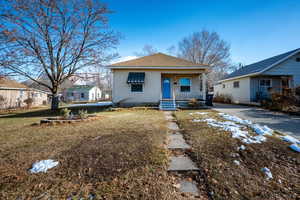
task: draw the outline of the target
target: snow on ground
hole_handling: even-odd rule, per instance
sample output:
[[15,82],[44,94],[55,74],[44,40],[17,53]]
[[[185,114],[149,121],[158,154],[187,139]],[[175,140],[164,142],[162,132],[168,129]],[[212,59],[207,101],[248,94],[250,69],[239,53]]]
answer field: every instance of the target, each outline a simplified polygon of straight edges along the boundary
[[192,113],[188,113],[191,115],[205,115],[209,113],[206,112],[196,112]]
[[295,144],[300,144],[300,141],[297,139],[291,136],[287,135],[285,136],[280,137],[284,140],[284,141]]
[[247,144],[256,143],[261,143],[267,140],[266,139],[265,137],[260,135],[256,136],[252,136],[248,134],[250,133],[241,129],[245,127],[231,121],[227,121],[223,122],[210,118],[206,119],[193,119],[192,122],[205,122],[210,126],[220,128],[226,131],[228,131],[232,133],[232,137],[235,138],[239,139],[243,142]]
[[293,144],[289,146],[291,149],[295,151],[300,153],[300,146],[296,144]]
[[232,161],[237,165],[240,165],[240,161],[236,160]]
[[272,179],[273,179],[272,173],[271,173],[270,169],[269,169],[266,167],[265,167],[261,169],[265,174],[267,176],[267,180]]
[[112,104],[112,102],[96,102],[98,103],[93,103],[79,104],[72,104],[68,106],[71,107],[83,107],[96,106],[100,107],[105,106],[111,106]]
[[59,163],[60,162],[56,161],[50,159],[48,160],[42,160],[34,163],[31,169],[30,170],[31,173],[37,173],[42,172],[46,173],[48,169],[50,169],[58,165]]
[[266,126],[262,126],[258,124],[254,124],[249,120],[244,120],[238,117],[231,115],[223,113],[219,113],[220,116],[227,120],[233,121],[240,124],[245,125],[252,129],[253,131],[259,135],[271,135],[273,134],[273,130]]
[[241,146],[236,149],[238,150],[245,150],[247,148],[243,145],[241,145]]

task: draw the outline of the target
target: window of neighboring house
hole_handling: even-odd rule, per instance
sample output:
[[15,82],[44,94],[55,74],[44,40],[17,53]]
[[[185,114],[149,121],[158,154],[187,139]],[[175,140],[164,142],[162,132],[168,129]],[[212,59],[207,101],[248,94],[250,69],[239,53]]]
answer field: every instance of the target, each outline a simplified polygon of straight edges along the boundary
[[131,92],[143,92],[143,84],[131,84]]
[[234,89],[235,88],[239,88],[239,81],[234,81],[233,84]]
[[72,98],[74,95],[74,93],[72,91],[71,94]]
[[296,62],[300,62],[300,57],[298,57],[297,59],[296,57]]
[[269,79],[261,79],[259,83],[260,85],[260,87],[268,88],[271,87],[271,80]]
[[23,96],[23,90],[20,90],[20,98],[24,97]]
[[84,98],[85,97],[84,93],[81,93],[81,98]]
[[180,92],[190,92],[191,90],[191,79],[189,78],[180,78],[179,82],[180,84]]
[[226,87],[224,83],[222,86],[224,89]]

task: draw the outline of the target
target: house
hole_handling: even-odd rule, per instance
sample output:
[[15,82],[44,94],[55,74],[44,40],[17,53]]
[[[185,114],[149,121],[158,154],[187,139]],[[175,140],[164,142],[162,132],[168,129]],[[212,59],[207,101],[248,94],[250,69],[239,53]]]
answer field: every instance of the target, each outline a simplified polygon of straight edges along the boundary
[[300,48],[257,62],[246,66],[230,74],[224,79],[218,82],[218,83],[214,88],[214,95],[226,95],[231,97],[234,103],[241,103],[250,104],[261,101],[261,100],[270,98],[270,94],[273,92],[283,93],[285,89],[292,88],[300,86]]
[[112,71],[113,76],[112,99],[113,103],[123,106],[146,105],[159,105],[161,109],[167,109],[174,110],[178,106],[187,101],[193,98],[200,100],[205,99],[206,91],[206,73],[208,66],[206,65],[198,64],[179,58],[160,53],[155,54],[123,62],[116,63],[108,66]]
[[63,96],[65,101],[96,101],[101,99],[102,93],[100,89],[96,86],[86,85],[74,85],[74,86],[69,88],[65,90]]
[[29,98],[31,98],[33,102],[32,101],[32,106],[36,106],[43,105],[48,103],[48,93],[44,91],[39,90],[30,88],[25,85],[9,79],[5,77],[0,77],[0,109],[5,109],[16,108],[25,107],[26,105],[25,100]]

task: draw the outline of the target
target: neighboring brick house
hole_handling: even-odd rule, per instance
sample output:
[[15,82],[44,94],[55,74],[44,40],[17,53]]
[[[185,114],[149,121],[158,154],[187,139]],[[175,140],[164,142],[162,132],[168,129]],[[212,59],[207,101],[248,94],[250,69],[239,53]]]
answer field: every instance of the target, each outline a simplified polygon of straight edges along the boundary
[[26,105],[27,104],[23,101],[29,98],[33,98],[33,102],[32,106],[37,106],[48,103],[48,93],[40,90],[30,88],[25,85],[9,79],[4,77],[0,77],[0,109],[5,109],[14,108],[25,107]]

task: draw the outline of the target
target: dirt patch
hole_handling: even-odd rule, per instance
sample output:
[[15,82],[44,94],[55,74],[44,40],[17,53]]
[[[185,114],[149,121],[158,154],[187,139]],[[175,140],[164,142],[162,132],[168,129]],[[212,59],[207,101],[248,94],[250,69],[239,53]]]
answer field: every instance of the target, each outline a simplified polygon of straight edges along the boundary
[[[137,110],[123,110],[116,112],[109,112],[97,113],[102,119],[89,122],[76,124],[68,124],[64,126],[29,126],[33,121],[40,120],[42,117],[26,118],[2,118],[0,122],[1,127],[0,134],[0,199],[64,199],[71,198],[76,199],[92,197],[96,199],[184,199],[173,187],[174,180],[166,173],[167,154],[162,146],[166,136],[166,128],[163,113],[152,110],[141,111]],[[53,159],[59,161],[59,165],[46,173],[30,174],[28,170],[33,162],[44,159]]]
[[[180,125],[184,130],[184,136],[192,146],[192,150],[190,154],[192,158],[205,173],[206,181],[208,185],[208,189],[213,199],[292,199],[299,199],[300,193],[300,156],[288,148],[288,144],[275,137],[268,137],[266,142],[259,144],[243,144],[240,140],[231,138],[231,133],[223,131],[219,129],[209,127],[206,123],[193,123],[189,114],[192,111],[185,111],[181,112],[176,112],[176,116]],[[273,175],[273,179],[267,180],[265,174],[260,170],[264,167],[269,168]],[[206,110],[203,112],[209,112],[208,115],[217,119],[216,112]],[[246,150],[237,150],[242,144],[246,146]],[[233,160],[238,160],[240,165],[235,164]]]

